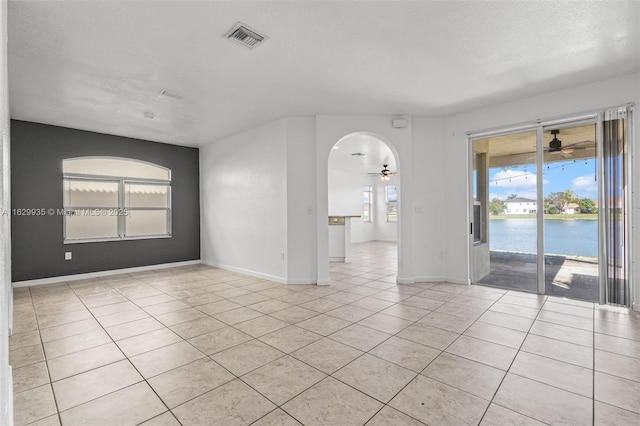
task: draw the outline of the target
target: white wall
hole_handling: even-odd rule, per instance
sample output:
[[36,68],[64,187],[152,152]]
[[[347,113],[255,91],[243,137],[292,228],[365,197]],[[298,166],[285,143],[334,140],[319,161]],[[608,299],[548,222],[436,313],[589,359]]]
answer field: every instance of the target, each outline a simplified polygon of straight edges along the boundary
[[315,117],[294,117],[285,119],[287,134],[287,248],[286,252],[287,260],[287,284],[307,284],[316,283],[317,271],[317,258],[316,227],[317,215],[315,189],[316,185]]
[[[287,280],[287,131],[286,120],[279,120],[205,146],[200,150],[202,261],[207,264],[226,268],[283,282]],[[302,212],[308,204],[305,199],[302,203]]]
[[[377,221],[372,229],[355,220],[354,241],[383,240],[398,241],[399,255],[398,280],[403,283],[444,279],[444,262],[442,258],[445,232],[442,225],[446,214],[440,201],[444,198],[442,173],[444,169],[441,154],[442,120],[417,118],[417,127],[412,130],[411,117],[406,129],[391,128],[392,116],[319,116],[286,118],[211,144],[201,149],[202,261],[206,263],[290,283],[329,283],[328,263],[329,157],[332,147],[343,137],[356,133],[364,133],[377,137],[388,145],[396,158],[398,174],[389,183],[399,186],[399,220],[397,224],[384,222],[384,182],[371,178],[379,204],[373,213]],[[362,181],[352,176],[354,214],[360,214]],[[285,252],[284,262],[279,256]]]
[[[10,242],[10,216],[6,214],[0,214],[0,424],[11,426],[13,422],[13,414],[12,373],[9,363],[8,346],[8,339],[11,325],[12,307],[11,265]],[[0,175],[0,212],[10,212],[10,150],[9,113],[7,75],[7,2],[1,2],[0,7],[0,142],[0,162],[2,171]]]
[[329,169],[328,182],[328,215],[333,216],[362,215],[363,211],[363,185],[371,185],[367,176],[361,173],[335,169]]
[[[468,152],[466,132],[512,125],[520,123],[565,116],[583,112],[598,111],[607,107],[625,104],[629,102],[640,104],[640,72],[630,75],[565,89],[516,101],[479,109],[445,118],[444,121],[441,157],[445,165],[442,176],[447,185],[446,197],[442,200],[448,208],[444,223],[447,235],[445,241],[446,279],[456,282],[468,282],[468,264],[469,260],[467,190]],[[640,175],[637,171],[640,166],[638,157],[640,137],[640,118],[637,107],[634,123],[635,143],[633,148],[636,153],[633,160],[633,175],[635,191],[632,198],[632,217],[634,228],[632,232],[633,252],[637,255],[640,251],[640,201],[637,194],[640,189]],[[636,287],[635,295],[640,294],[640,266],[635,261],[633,265],[635,273],[631,281]],[[640,308],[636,301],[636,309]]]
[[316,284],[317,265],[316,222],[317,218],[315,190],[316,186],[315,117],[292,117],[276,121],[208,145],[200,150],[202,229],[202,259],[204,263],[250,274],[289,284]]
[[451,206],[447,203],[452,190],[445,176],[445,162],[443,156],[444,148],[442,126],[442,120],[437,118],[414,117],[412,125],[413,151],[413,179],[415,188],[414,197],[414,218],[413,222],[414,244],[414,272],[416,281],[445,281],[445,242],[449,238],[450,230],[446,228],[447,221],[446,217],[450,214]]

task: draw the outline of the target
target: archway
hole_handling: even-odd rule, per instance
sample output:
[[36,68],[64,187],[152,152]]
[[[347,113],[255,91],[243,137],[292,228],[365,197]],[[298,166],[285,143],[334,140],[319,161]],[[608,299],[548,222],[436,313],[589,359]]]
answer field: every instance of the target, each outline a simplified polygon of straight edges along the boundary
[[400,194],[401,190],[398,159],[393,147],[379,135],[366,132],[353,132],[339,139],[329,152],[327,164],[327,192],[329,223],[328,256],[331,281],[347,277],[352,280],[357,280],[358,273],[353,272],[356,267],[366,267],[367,278],[397,281],[398,267],[400,260],[399,240],[400,216]]

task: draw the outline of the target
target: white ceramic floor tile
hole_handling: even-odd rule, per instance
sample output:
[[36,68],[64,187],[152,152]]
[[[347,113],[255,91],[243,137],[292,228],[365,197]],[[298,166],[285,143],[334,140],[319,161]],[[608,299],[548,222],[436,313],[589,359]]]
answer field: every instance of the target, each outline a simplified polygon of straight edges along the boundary
[[391,242],[354,243],[351,264],[330,263],[331,286],[289,286],[202,265],[156,270],[20,289],[14,291],[14,333],[10,343],[16,425],[59,426],[59,415],[64,425],[99,425],[106,424],[160,426],[225,424],[287,425],[478,425],[529,425],[552,424],[637,425],[640,421],[640,314],[579,301],[482,287],[445,283],[396,284],[397,246]]

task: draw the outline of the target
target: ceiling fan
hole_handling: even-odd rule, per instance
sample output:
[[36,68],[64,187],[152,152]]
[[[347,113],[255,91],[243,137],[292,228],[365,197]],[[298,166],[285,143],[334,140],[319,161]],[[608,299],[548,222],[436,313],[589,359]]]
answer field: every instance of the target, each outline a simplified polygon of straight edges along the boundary
[[558,154],[564,157],[570,158],[572,153],[576,150],[595,150],[595,144],[591,141],[583,141],[567,145],[563,147],[562,142],[557,136],[561,130],[555,129],[550,131],[551,134],[555,136],[553,138],[549,143],[549,148],[544,148],[544,152],[553,153]]
[[383,168],[380,172],[368,173],[370,175],[380,175],[381,179],[381,180],[385,181],[389,180],[391,176],[397,174],[397,172],[393,172],[388,169],[388,165],[387,164],[383,164]]

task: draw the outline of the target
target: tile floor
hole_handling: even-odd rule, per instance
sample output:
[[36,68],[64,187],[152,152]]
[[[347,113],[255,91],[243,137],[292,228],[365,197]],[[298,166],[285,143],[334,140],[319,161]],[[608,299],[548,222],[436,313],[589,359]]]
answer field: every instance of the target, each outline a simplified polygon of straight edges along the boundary
[[333,286],[288,286],[201,265],[15,289],[15,329],[10,341],[10,357],[14,373],[15,425],[297,425],[534,425],[538,424],[605,425],[640,425],[640,316],[587,303],[489,288],[441,283],[395,285],[395,245],[386,243],[354,244],[352,264],[331,264]]

